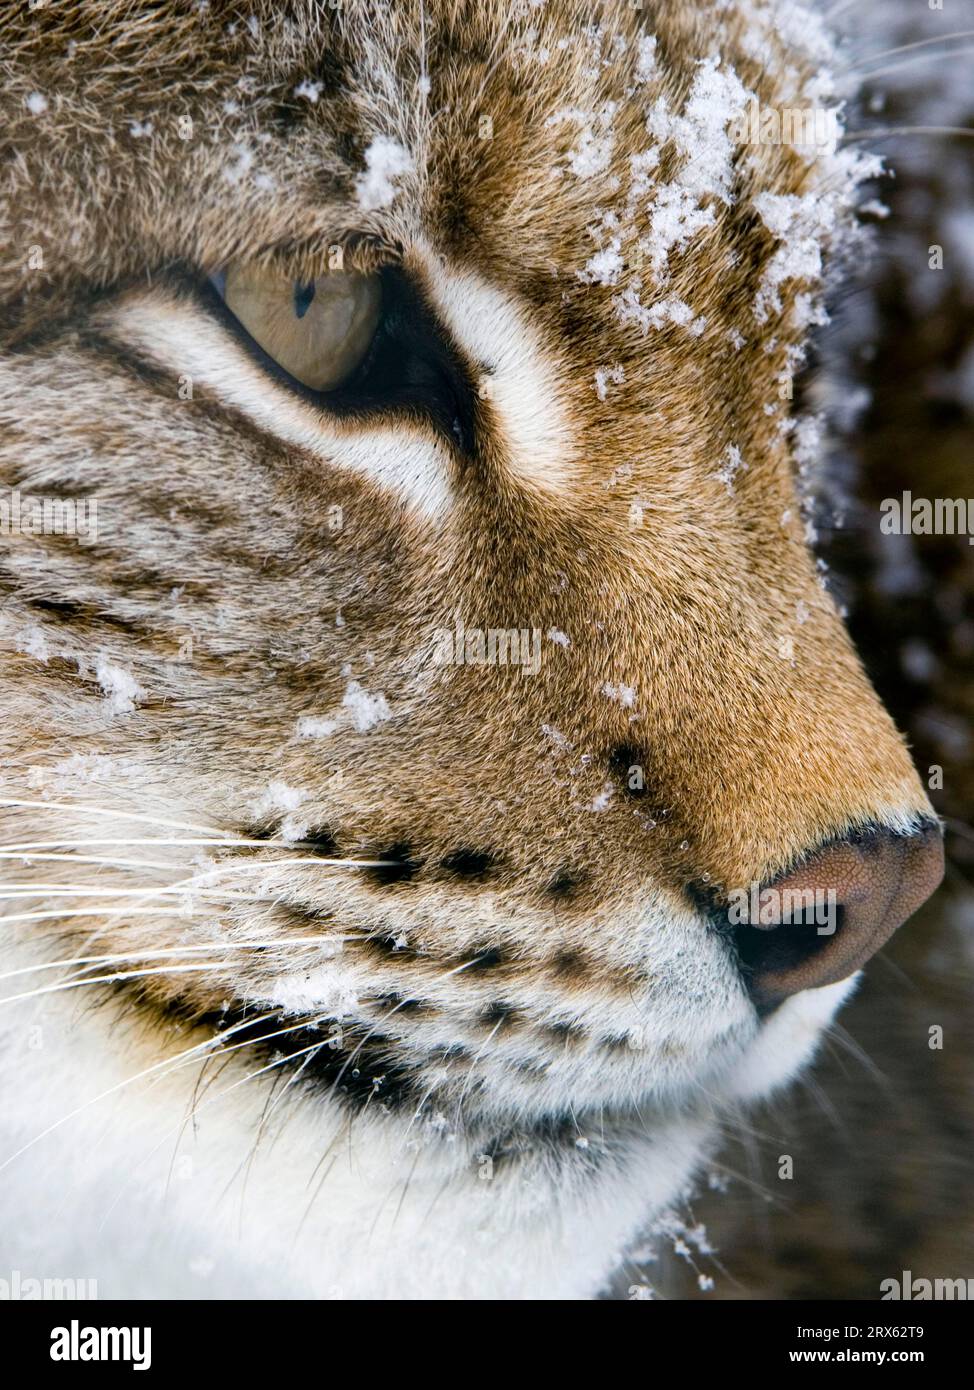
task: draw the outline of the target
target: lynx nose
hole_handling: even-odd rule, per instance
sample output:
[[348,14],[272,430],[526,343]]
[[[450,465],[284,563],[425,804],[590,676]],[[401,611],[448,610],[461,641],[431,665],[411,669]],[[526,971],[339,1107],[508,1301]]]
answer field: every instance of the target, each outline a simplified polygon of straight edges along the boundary
[[940,826],[933,824],[910,836],[879,829],[835,842],[791,872],[751,896],[753,909],[735,930],[739,956],[750,993],[760,1011],[768,1011],[793,993],[843,980],[858,970],[933,893],[944,875],[944,855]]

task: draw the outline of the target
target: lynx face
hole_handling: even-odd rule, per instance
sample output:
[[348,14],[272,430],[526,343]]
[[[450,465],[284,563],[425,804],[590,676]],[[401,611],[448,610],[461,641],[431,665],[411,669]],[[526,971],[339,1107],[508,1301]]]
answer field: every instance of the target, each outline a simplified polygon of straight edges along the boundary
[[[192,1046],[241,1047],[232,1065],[288,1065],[290,1105],[342,1104],[397,1133],[413,1125],[499,1152],[512,1132],[562,1136],[569,1155],[587,1115],[673,1114],[769,1090],[806,1058],[860,964],[938,881],[939,832],[904,745],[866,680],[813,554],[807,486],[819,443],[791,401],[809,327],[821,319],[822,265],[848,245],[865,162],[839,148],[745,145],[732,124],[746,109],[827,102],[828,43],[794,5],[611,5],[595,28],[571,4],[346,4],[340,7],[232,5],[133,20],[127,6],[55,7],[6,19],[1,480],[5,498],[73,500],[87,527],[7,525],[2,543],[3,828],[14,901],[5,937],[11,966],[80,959],[56,978],[128,1019],[160,1060]],[[781,883],[832,892],[838,928],[732,929],[729,895]]]

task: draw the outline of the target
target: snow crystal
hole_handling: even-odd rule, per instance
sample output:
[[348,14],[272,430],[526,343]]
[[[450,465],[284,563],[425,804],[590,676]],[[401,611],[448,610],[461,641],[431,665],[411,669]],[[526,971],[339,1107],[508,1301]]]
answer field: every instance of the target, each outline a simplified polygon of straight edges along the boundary
[[333,719],[309,716],[302,716],[297,720],[296,731],[298,738],[308,739],[328,737],[338,729],[338,721]]
[[612,782],[606,781],[601,790],[595,797],[590,804],[588,809],[596,813],[602,812],[608,808],[612,800],[615,793],[615,788]]
[[294,842],[305,838],[308,830],[307,823],[299,819],[295,814],[305,800],[307,795],[304,791],[290,786],[282,780],[272,781],[267,789],[252,805],[253,812],[258,818],[278,813],[284,813],[284,819],[280,827],[280,835],[285,841]]
[[616,285],[624,267],[624,262],[621,252],[621,243],[619,237],[614,237],[608,245],[591,257],[582,270],[577,272],[578,278],[585,283],[592,283],[604,286]]
[[746,470],[747,465],[743,460],[740,449],[736,446],[730,445],[725,452],[720,467],[715,475],[718,480],[723,483],[729,494],[733,494],[736,475],[742,470]]
[[[51,781],[55,787],[67,784],[73,792],[73,784],[85,784],[106,783],[117,786],[120,774],[120,760],[101,754],[84,754],[76,753],[57,762],[51,767],[49,776],[46,769],[37,769],[44,782]],[[145,775],[140,768],[139,775]]]
[[391,718],[391,711],[384,694],[370,694],[356,680],[350,680],[342,703],[344,708],[348,711],[355,729],[359,732],[366,732],[379,723]]
[[624,368],[620,365],[615,365],[611,367],[596,369],[595,376],[596,393],[600,401],[605,401],[607,396],[608,383],[621,384],[625,379]]
[[635,706],[636,692],[634,687],[621,683],[616,685],[606,681],[601,688],[603,694],[617,702],[625,708],[631,708]]
[[550,628],[547,633],[548,639],[565,648],[570,647],[570,640],[564,632],[556,628]]
[[365,152],[366,172],[358,177],[356,188],[359,206],[365,210],[372,210],[388,207],[394,200],[398,192],[396,181],[412,171],[414,167],[411,155],[400,143],[387,136],[377,136]]
[[860,206],[859,211],[860,215],[874,216],[878,220],[886,220],[891,214],[891,210],[889,206],[878,199],[872,199],[865,202]]
[[683,112],[679,117],[670,113],[663,97],[657,100],[647,120],[648,129],[659,142],[673,141],[686,161],[676,180],[680,187],[697,196],[713,195],[723,201],[728,201],[733,170],[732,165],[735,147],[727,128],[745,107],[751,95],[731,67],[721,72],[717,58],[711,58],[700,64]]
[[[653,277],[660,284],[666,280],[671,252],[682,251],[697,234],[716,222],[714,203],[703,206],[704,197],[729,203],[735,147],[727,127],[738,118],[750,95],[732,68],[721,70],[717,58],[700,62],[682,114],[672,113],[664,96],[657,97],[645,124],[659,145],[630,158],[631,182],[626,213],[631,217],[649,192],[656,190],[649,211],[649,233],[638,243],[643,252],[648,253]],[[671,182],[654,186],[649,172],[659,163],[659,146],[671,142],[684,161]]]
[[644,83],[650,81],[657,73],[657,37],[650,35],[644,35],[639,38],[638,47],[636,72],[637,82]]
[[609,102],[598,112],[590,113],[574,108],[562,108],[547,119],[546,126],[551,127],[568,123],[575,123],[579,129],[577,142],[567,156],[569,168],[578,178],[589,178],[607,169],[611,161],[614,139],[611,123],[617,108],[615,103]]
[[[851,242],[856,236],[856,224],[853,217],[859,187],[865,181],[879,176],[883,171],[883,161],[877,157],[846,149],[818,161],[818,186],[803,196],[759,193],[752,202],[768,230],[782,243],[764,271],[754,307],[755,318],[764,323],[771,312],[781,312],[780,286],[788,280],[805,280],[818,284],[823,276],[823,253],[828,249]],[[812,301],[807,300],[798,313],[813,313],[812,322],[822,321]]]
[[659,329],[668,323],[685,328],[693,336],[700,336],[706,328],[706,318],[695,317],[692,308],[675,296],[659,301],[647,308],[643,305],[635,291],[630,288],[612,299],[618,318],[623,324],[632,323],[638,325],[644,334],[650,327]]
[[240,183],[250,171],[253,166],[255,157],[253,151],[244,144],[237,142],[230,148],[234,156],[234,162],[223,169],[223,179],[234,186]]
[[655,279],[660,282],[665,278],[669,257],[672,251],[682,251],[699,231],[714,224],[716,215],[713,206],[701,207],[694,193],[675,182],[659,186],[652,210],[650,224],[650,236],[644,244],[650,255],[651,268]]
[[329,1015],[337,1019],[346,1016],[357,1009],[359,1002],[356,979],[352,969],[329,963],[310,970],[282,977],[272,984],[266,1001],[278,1006],[287,1014],[310,1013]]
[[133,676],[128,672],[102,659],[98,661],[95,670],[95,677],[109,702],[113,714],[129,713],[134,710],[138,699],[143,698],[145,693]]
[[[830,321],[830,316],[825,308],[823,303],[814,296],[806,293],[799,293],[795,298],[792,316],[795,327],[801,331],[816,326],[826,326]],[[802,359],[805,351],[802,349]],[[796,368],[801,363],[795,363]]]
[[765,322],[771,311],[781,312],[780,286],[787,280],[820,280],[823,268],[822,254],[828,235],[835,225],[836,211],[834,203],[815,194],[801,196],[766,193],[757,195],[752,203],[770,232],[784,244],[774,253],[763,274],[754,310],[758,322]]
[[298,808],[306,798],[306,792],[290,786],[282,780],[274,780],[254,805],[254,814],[261,815],[276,811],[292,812]]
[[567,737],[556,728],[546,723],[542,723],[541,730],[545,737],[559,749],[563,751],[569,750],[572,746]]
[[314,105],[318,101],[323,88],[321,83],[305,79],[296,86],[293,91],[293,96],[300,98],[304,98]]
[[32,624],[17,640],[16,649],[20,653],[34,658],[46,664],[50,658],[51,652],[47,638],[40,628]]
[[48,108],[48,102],[46,97],[42,93],[34,91],[28,95],[25,103],[29,112],[33,115],[42,115]]

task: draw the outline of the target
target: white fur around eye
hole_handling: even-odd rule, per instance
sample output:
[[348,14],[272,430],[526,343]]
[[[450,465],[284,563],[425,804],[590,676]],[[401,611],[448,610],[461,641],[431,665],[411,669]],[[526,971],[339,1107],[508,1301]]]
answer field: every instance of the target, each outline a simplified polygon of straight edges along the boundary
[[577,482],[576,462],[579,432],[564,398],[564,377],[553,349],[516,301],[475,271],[446,263],[441,257],[422,251],[417,252],[417,265],[440,317],[471,362],[484,365],[485,373],[481,386],[492,408],[492,416],[504,447],[506,468],[524,487],[564,496]]
[[452,461],[448,449],[432,431],[396,422],[381,426],[331,418],[264,372],[239,342],[202,310],[160,290],[135,291],[111,307],[103,324],[118,341],[173,373],[174,383],[182,376],[191,379],[195,389],[205,389],[276,437],[317,455],[328,468],[347,469],[374,482],[389,494],[429,518],[440,518],[450,510]]

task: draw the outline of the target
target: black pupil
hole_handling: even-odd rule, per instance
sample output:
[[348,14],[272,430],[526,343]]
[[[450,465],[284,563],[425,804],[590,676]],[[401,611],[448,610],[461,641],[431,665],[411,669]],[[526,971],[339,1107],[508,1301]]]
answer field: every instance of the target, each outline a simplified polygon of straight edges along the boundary
[[315,284],[313,280],[304,284],[295,283],[293,291],[294,311],[298,319],[303,319],[315,296]]

